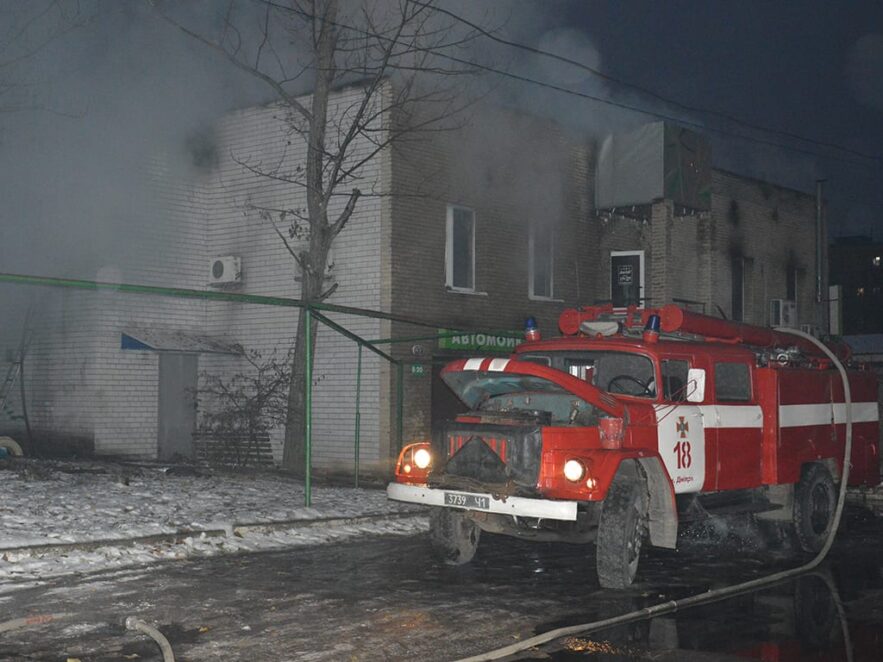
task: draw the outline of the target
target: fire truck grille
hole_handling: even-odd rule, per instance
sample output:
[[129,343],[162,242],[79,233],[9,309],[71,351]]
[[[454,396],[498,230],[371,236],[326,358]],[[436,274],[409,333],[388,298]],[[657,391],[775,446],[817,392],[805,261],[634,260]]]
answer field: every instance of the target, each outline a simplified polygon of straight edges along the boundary
[[529,488],[535,487],[538,479],[542,450],[542,440],[540,427],[485,425],[463,423],[449,423],[441,438],[436,441],[435,455],[446,458],[446,463],[441,469],[436,479],[444,482],[444,477],[463,478],[488,484],[502,484],[510,482]]

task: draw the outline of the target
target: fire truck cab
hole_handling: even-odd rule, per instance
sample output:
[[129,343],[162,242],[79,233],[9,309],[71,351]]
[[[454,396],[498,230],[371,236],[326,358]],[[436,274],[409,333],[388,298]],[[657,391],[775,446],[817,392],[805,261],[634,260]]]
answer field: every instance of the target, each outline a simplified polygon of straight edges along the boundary
[[[482,531],[533,539],[595,543],[598,579],[604,587],[628,587],[636,575],[642,543],[674,549],[680,520],[720,506],[788,524],[804,552],[820,550],[831,528],[843,466],[847,409],[841,376],[829,357],[808,339],[782,331],[729,322],[670,306],[617,313],[609,305],[564,311],[559,322],[563,337],[521,343],[510,358],[469,358],[446,365],[441,377],[469,408],[427,441],[403,448],[387,495],[392,499],[430,505],[430,536],[435,550],[448,563],[466,563],[474,556]],[[852,444],[848,485],[876,485],[879,481],[877,380],[870,371],[848,370],[851,395]],[[845,363],[849,352],[837,347]]]

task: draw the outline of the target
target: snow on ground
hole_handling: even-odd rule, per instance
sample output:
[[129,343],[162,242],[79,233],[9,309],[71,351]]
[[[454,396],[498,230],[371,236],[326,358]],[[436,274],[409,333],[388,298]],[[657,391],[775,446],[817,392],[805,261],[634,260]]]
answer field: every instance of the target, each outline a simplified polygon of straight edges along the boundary
[[[415,507],[388,501],[384,490],[313,486],[311,508],[304,507],[304,484],[288,477],[266,473],[259,474],[173,475],[161,467],[138,467],[110,464],[53,464],[28,462],[0,472],[0,593],[6,584],[72,572],[81,572],[148,563],[159,560],[324,543],[370,534],[412,534],[426,529],[426,520]],[[124,539],[166,534],[169,538],[132,544]],[[54,545],[60,543],[81,543],[81,546],[22,550],[25,546]],[[170,536],[183,533],[176,542]]]

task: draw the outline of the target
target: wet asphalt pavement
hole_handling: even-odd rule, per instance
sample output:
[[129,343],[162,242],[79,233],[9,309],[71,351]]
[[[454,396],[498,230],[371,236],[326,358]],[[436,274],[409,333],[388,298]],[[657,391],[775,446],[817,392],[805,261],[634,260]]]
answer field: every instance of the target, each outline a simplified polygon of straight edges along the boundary
[[[0,622],[17,617],[54,613],[69,614],[57,621],[0,633],[0,660],[162,660],[158,647],[144,635],[125,631],[123,621],[133,615],[157,626],[171,642],[178,660],[453,660],[503,646],[556,627],[592,621],[798,565],[786,541],[770,547],[760,542],[755,527],[736,519],[697,528],[683,535],[678,551],[649,550],[642,560],[637,583],[627,591],[601,590],[596,582],[592,548],[486,536],[472,565],[451,568],[431,561],[427,536],[367,538],[351,543],[187,561],[60,579],[0,596]],[[883,521],[853,510],[823,571],[767,590],[586,636],[559,640],[523,655],[518,659],[593,660],[651,659],[656,660],[883,660]]]

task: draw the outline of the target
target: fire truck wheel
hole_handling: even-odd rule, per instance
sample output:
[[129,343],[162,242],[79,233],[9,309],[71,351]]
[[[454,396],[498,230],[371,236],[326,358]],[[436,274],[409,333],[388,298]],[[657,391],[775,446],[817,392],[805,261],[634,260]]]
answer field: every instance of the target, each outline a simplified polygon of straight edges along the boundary
[[432,508],[430,515],[430,539],[432,547],[435,553],[441,560],[450,565],[460,565],[470,562],[474,556],[479,542],[481,530],[474,521],[466,517],[465,513],[446,508]]
[[804,552],[815,553],[821,550],[829,534],[835,512],[837,496],[833,480],[827,468],[820,464],[812,464],[805,468],[795,490],[794,507],[794,526],[799,545]]
[[614,477],[603,504],[599,522],[596,546],[596,563],[599,582],[603,588],[626,588],[631,584],[636,574],[639,561],[642,542],[646,528],[648,505],[647,490],[644,479],[639,470],[630,463],[625,463]]

